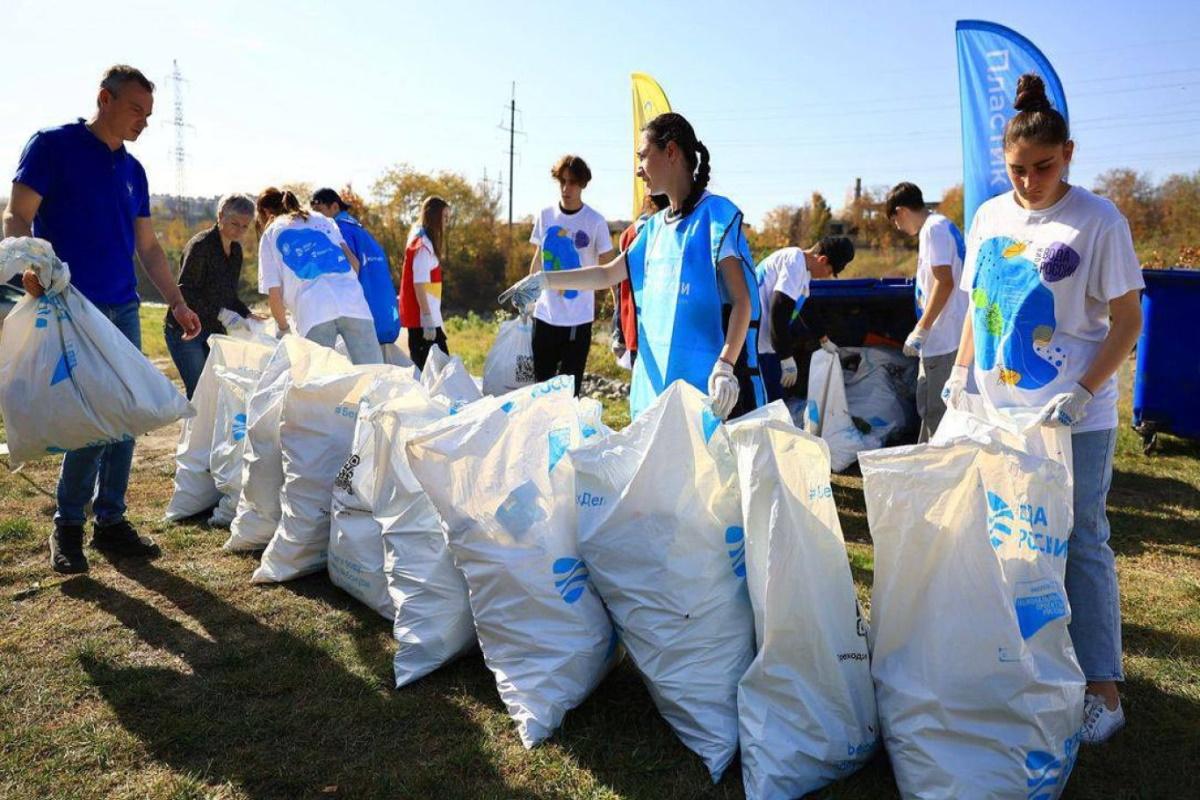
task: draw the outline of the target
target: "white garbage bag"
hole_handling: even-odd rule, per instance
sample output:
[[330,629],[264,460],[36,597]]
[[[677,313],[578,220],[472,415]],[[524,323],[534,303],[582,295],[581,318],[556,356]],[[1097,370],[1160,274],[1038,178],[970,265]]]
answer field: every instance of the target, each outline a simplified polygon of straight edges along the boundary
[[865,623],[859,606],[831,487],[828,448],[821,440],[797,430],[790,421],[736,422],[729,431],[737,461],[744,524],[746,579],[753,608],[758,654],[737,687],[743,782],[748,800],[784,800],[804,796],[859,769],[874,753],[880,740]]
[[1063,464],[1067,469],[1069,477],[1073,475],[1073,460],[1071,440],[1071,428],[1067,426],[1048,426],[1041,424],[1042,408],[1013,407],[997,409],[983,396],[976,394],[963,394],[958,407],[948,407],[930,442],[934,444],[948,444],[959,438],[967,438],[984,444],[994,442]]
[[94,445],[134,440],[137,436],[194,414],[186,399],[106,317],[74,287],[65,283],[67,268],[40,239],[14,238],[0,244],[9,271],[43,266],[41,278],[56,287],[62,282],[61,291],[36,298],[28,295],[17,302],[6,318],[0,336],[0,413],[4,419],[11,469],[33,459]]
[[871,605],[872,667],[884,740],[901,793],[907,798],[1058,798],[1076,758],[1086,685],[1067,630],[1071,614],[1063,583],[1073,510],[1069,475],[1063,464],[1000,444],[961,438],[949,442],[879,450],[861,455],[868,519],[875,546],[875,571]]
[[532,345],[532,319],[522,316],[501,323],[494,342],[486,357],[483,373],[483,390],[485,394],[495,396],[532,384],[535,380]]
[[[381,344],[384,359],[384,363],[395,366],[406,367],[414,367],[414,363],[406,352],[395,342]],[[414,374],[414,379],[419,379],[419,369]]]
[[275,534],[281,515],[281,496],[284,480],[280,439],[280,416],[287,390],[293,380],[302,380],[309,375],[339,374],[353,367],[349,360],[335,351],[295,335],[286,335],[278,344],[247,403],[247,435],[243,460],[243,488],[236,515],[223,548],[233,551],[248,551],[264,548]]
[[852,420],[847,400],[843,373],[840,361],[837,355],[819,349],[811,355],[804,429],[808,433],[824,440],[830,449],[831,468],[835,472],[843,472],[857,460],[857,453],[864,448],[863,436]]
[[333,481],[331,515],[328,546],[328,569],[331,581],[390,621],[394,620],[394,607],[388,594],[381,527],[373,514],[372,502],[386,477],[378,468],[381,444],[377,435],[376,420],[392,398],[411,391],[426,396],[424,391],[407,370],[393,369],[377,379],[361,396],[349,455]]
[[164,514],[165,520],[174,521],[193,516],[212,508],[220,501],[221,496],[210,470],[210,462],[218,389],[218,383],[214,373],[215,368],[263,370],[275,351],[276,343],[238,339],[223,335],[211,335],[208,340],[210,351],[194,391],[191,402],[197,414],[184,422],[176,449],[176,469],[172,496]]
[[839,358],[853,365],[857,355],[856,369],[847,371],[843,363],[844,389],[849,412],[862,436],[859,451],[877,449],[886,445],[893,437],[916,427],[918,420],[916,412],[915,392],[917,377],[917,360],[904,355],[893,347],[842,347],[839,352]]
[[577,550],[573,471],[565,452],[582,441],[571,378],[559,378],[462,409],[463,423],[414,435],[406,447],[410,466],[443,519],[449,547],[470,588],[470,602],[484,659],[496,677],[499,692],[517,726],[522,743],[529,748],[553,734],[568,710],[583,702],[607,672],[618,651],[616,635]]
[[622,641],[644,678],[654,702],[681,740],[702,758],[716,782],[738,750],[737,684],[754,657],[753,616],[745,584],[744,537],[736,472],[725,426],[714,416],[705,397],[692,386],[676,381],[631,426],[572,452],[579,510],[579,548],[587,567],[616,624]]
[[245,367],[237,369],[217,365],[213,370],[218,386],[210,458],[210,470],[215,486],[221,497],[209,521],[210,526],[228,527],[234,518],[242,486],[242,468],[247,426],[246,411],[248,398],[257,384],[261,371]]
[[421,372],[420,381],[426,388],[431,396],[443,396],[457,407],[476,401],[482,397],[483,393],[458,356],[448,356],[435,344],[429,351],[425,367]]
[[406,381],[402,368],[385,365],[355,365],[333,374],[310,374],[291,383],[284,395],[280,416],[279,437],[284,480],[280,498],[280,521],[252,577],[252,583],[282,582],[327,569],[333,484],[350,453],[360,401],[380,376],[392,375]]

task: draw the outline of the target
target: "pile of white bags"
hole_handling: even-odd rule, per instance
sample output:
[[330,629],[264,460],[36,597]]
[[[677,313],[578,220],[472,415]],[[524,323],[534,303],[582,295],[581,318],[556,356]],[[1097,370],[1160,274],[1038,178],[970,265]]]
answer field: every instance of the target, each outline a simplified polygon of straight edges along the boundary
[[830,453],[831,469],[835,472],[840,472],[848,468],[856,461],[859,450],[863,449],[863,437],[853,422],[846,397],[844,378],[839,356],[819,349],[811,357],[804,423],[804,431],[822,439],[827,444]]
[[738,747],[737,684],[755,656],[753,616],[745,583],[744,538],[735,464],[724,425],[713,415],[705,397],[692,386],[676,381],[627,428],[572,452],[579,510],[579,548],[586,565],[620,632],[622,641],[644,678],[654,702],[680,739],[704,760],[715,782],[730,763]]
[[186,399],[104,315],[70,284],[68,266],[56,258],[48,242],[21,236],[0,242],[0,274],[18,274],[26,268],[34,268],[48,292],[39,298],[24,296],[8,314],[0,336],[0,411],[4,419],[11,468],[36,458],[89,446],[127,441],[193,413]]
[[1060,462],[1023,452],[1045,446],[1037,433],[1025,438],[1030,445],[1019,450],[1002,442],[1012,433],[987,437],[988,420],[972,425],[973,437],[878,451],[861,456],[868,517],[875,546],[875,572],[872,599],[873,672],[884,739],[901,792],[907,797],[1058,798],[1074,763],[1082,720],[1085,682],[1068,635],[1070,611],[1064,587],[1067,546],[1072,526],[1072,491],[1067,468]]
[[483,373],[483,392],[488,395],[497,396],[533,383],[535,379],[532,345],[532,320],[524,315],[502,322],[494,342],[486,357]]
[[437,424],[408,440],[409,465],[442,517],[450,549],[469,586],[471,608],[485,661],[496,677],[498,690],[527,748],[552,735],[567,711],[583,701],[603,677],[618,652],[616,634],[580,560],[575,537],[577,515],[573,492],[574,474],[565,452],[583,441],[571,378],[561,378],[463,408],[448,428]]
[[412,386],[411,376],[402,368],[385,365],[348,366],[334,373],[310,374],[291,382],[283,396],[279,430],[280,451],[284,478],[280,500],[281,512],[279,525],[262,556],[260,565],[252,576],[253,584],[285,581],[325,569],[330,535],[330,516],[334,482],[351,451],[360,400],[374,385],[380,400],[386,399],[386,392],[395,387]]
[[455,408],[479,400],[483,395],[481,389],[458,356],[448,356],[435,344],[429,351],[425,366],[420,375],[420,382],[427,389],[430,396],[441,396],[449,400]]
[[248,398],[256,386],[262,370],[247,368],[236,369],[218,365],[212,370],[218,385],[216,398],[209,464],[214,485],[221,497],[209,521],[210,525],[228,527],[234,518],[242,486],[242,466],[246,436],[246,411]]
[[[276,343],[263,340],[234,338],[222,335],[211,335],[208,340],[210,352],[197,383],[191,402],[197,415],[184,422],[176,449],[176,467],[173,492],[164,515],[168,521],[177,521],[198,514],[214,507],[222,498],[222,491],[218,489],[211,471],[211,456],[219,385],[215,372],[217,367],[238,371],[246,370],[261,373],[275,351]],[[233,496],[232,501],[236,506],[238,498]]]
[[746,796],[752,800],[783,800],[803,796],[858,769],[877,749],[879,732],[866,635],[866,624],[861,615],[831,488],[828,450],[822,441],[797,430],[790,422],[769,421],[730,424],[729,431],[736,457],[745,530],[746,580],[753,609],[758,653],[737,687],[742,770]]
[[338,374],[353,367],[349,360],[335,351],[294,335],[287,335],[280,342],[265,366],[247,406],[247,432],[243,462],[243,488],[229,537],[224,546],[227,551],[248,551],[263,548],[269,543],[279,524],[284,476],[280,443],[280,417],[287,390],[293,380],[303,380],[307,375]]

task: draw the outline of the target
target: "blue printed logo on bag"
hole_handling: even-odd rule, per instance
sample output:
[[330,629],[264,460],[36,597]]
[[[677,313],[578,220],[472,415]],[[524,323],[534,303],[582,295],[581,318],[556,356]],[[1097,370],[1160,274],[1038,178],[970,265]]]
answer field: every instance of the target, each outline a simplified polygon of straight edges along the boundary
[[555,575],[560,577],[555,580],[555,585],[566,604],[572,604],[579,600],[586,589],[589,573],[585,564],[581,559],[570,557],[564,557],[556,560],[552,568]]
[[735,575],[740,578],[744,578],[746,574],[745,557],[744,528],[737,526],[731,526],[726,530],[725,539],[728,549],[728,553],[732,563],[732,568]]

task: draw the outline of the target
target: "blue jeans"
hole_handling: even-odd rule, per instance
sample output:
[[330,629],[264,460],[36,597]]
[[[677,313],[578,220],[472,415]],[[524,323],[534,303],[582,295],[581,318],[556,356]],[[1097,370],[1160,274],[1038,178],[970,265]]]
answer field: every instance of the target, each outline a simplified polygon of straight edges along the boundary
[[1117,433],[1115,429],[1072,434],[1074,474],[1074,526],[1070,539],[1066,569],[1065,585],[1072,614],[1069,630],[1079,663],[1088,681],[1123,681],[1120,601],[1114,554],[1109,544],[1110,529],[1106,511],[1107,496],[1111,483],[1114,454]]
[[760,371],[768,403],[782,399],[784,395],[784,390],[781,383],[782,372],[780,359],[777,353],[759,353],[758,358]]
[[340,317],[311,327],[304,338],[330,348],[334,347],[339,333],[345,344],[350,359],[353,364],[384,364],[382,350],[377,338],[373,320],[344,317]]
[[210,334],[206,330],[190,341],[184,341],[182,330],[173,326],[164,326],[164,336],[168,350],[184,384],[187,399],[191,399],[209,353],[208,338]]
[[[125,496],[128,484],[134,446],[134,441],[95,446],[67,452],[64,456],[56,492],[57,510],[54,519],[57,525],[83,525],[86,520],[85,507],[91,500],[93,514],[98,524],[105,525],[122,521],[126,511]],[[95,306],[136,346],[141,348],[141,336],[138,300],[123,305],[100,305]]]

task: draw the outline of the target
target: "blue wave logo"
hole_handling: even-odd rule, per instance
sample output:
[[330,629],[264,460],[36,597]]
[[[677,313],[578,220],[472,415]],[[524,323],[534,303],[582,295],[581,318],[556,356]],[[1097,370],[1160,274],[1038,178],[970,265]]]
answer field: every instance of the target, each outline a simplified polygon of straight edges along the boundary
[[746,574],[745,557],[744,528],[737,526],[732,526],[726,529],[725,540],[728,547],[728,553],[732,563],[732,567],[735,577],[744,578]]
[[231,434],[234,442],[241,441],[245,437],[247,430],[247,415],[243,413],[236,414],[231,425]]
[[559,577],[555,580],[555,585],[566,604],[572,604],[578,601],[585,591],[589,578],[589,574],[586,564],[580,559],[572,557],[564,557],[556,560],[552,567],[554,574]]
[[1071,763],[1067,760],[1060,760],[1049,752],[1037,750],[1027,752],[1025,760],[1025,767],[1028,774],[1027,781],[1027,800],[1053,800],[1061,791],[1060,784],[1065,783],[1070,771]]
[[289,229],[280,233],[277,240],[277,245],[285,265],[302,280],[311,280],[326,274],[346,273],[352,269],[343,252],[321,231],[310,229]]
[[994,549],[998,549],[1012,533],[1012,527],[1015,517],[1013,510],[1006,501],[994,492],[988,491],[987,496],[989,507],[987,521],[990,542]]

